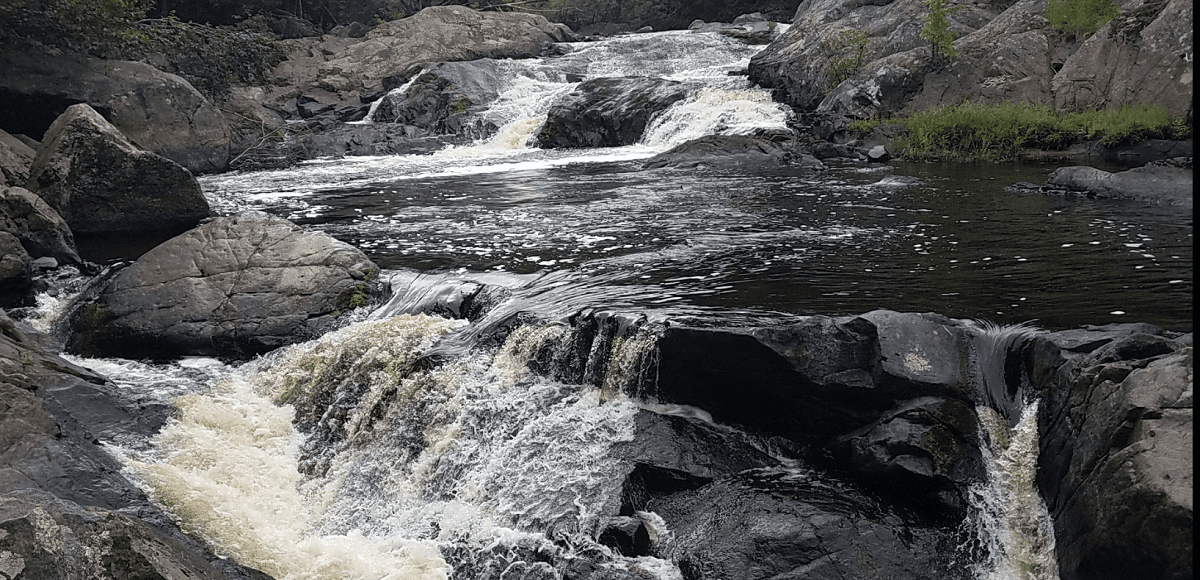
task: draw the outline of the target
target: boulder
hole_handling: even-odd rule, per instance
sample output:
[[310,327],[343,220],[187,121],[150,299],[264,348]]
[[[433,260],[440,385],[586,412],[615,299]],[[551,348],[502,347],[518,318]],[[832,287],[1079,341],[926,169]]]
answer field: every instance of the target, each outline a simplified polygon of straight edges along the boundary
[[1046,381],[1041,410],[1042,434],[1037,482],[1053,518],[1060,575],[1063,580],[1130,578],[1143,575],[1158,578],[1189,578],[1193,573],[1193,352],[1189,335],[1176,339],[1155,328],[1102,328],[1063,336],[1051,335],[1038,340],[1030,357]]
[[1126,199],[1144,201],[1190,209],[1193,204],[1193,180],[1192,157],[1186,157],[1148,163],[1144,166],[1114,173],[1086,166],[1071,166],[1057,169],[1050,174],[1047,183],[1048,189],[1064,189],[1071,192],[1083,192],[1089,197],[1105,199]]
[[368,303],[380,289],[371,280],[379,270],[361,251],[324,234],[307,232],[288,221],[259,212],[249,212],[234,216],[218,218],[159,245],[110,280],[95,300],[84,308],[67,348],[89,356],[118,356],[130,358],[170,358],[188,355],[211,355],[242,358],[264,353],[280,346],[311,339],[330,327],[339,314]]
[[227,167],[230,155],[230,130],[223,114],[184,79],[138,62],[103,60],[77,56],[26,51],[5,51],[0,56],[0,95],[8,104],[0,114],[0,127],[14,133],[23,133],[39,139],[70,105],[88,103],[139,147],[166,157],[195,173],[222,171]]
[[0,180],[0,185],[23,186],[28,178],[29,169],[36,155],[36,151],[24,142],[0,129]]
[[50,128],[31,170],[27,187],[57,211],[77,235],[120,232],[131,233],[142,231],[184,231],[212,214],[197,181],[187,169],[164,157],[136,148],[120,131],[87,105],[72,105]]
[[542,148],[610,147],[635,144],[640,141],[647,125],[654,116],[687,97],[688,91],[683,83],[663,79],[646,77],[628,77],[612,78],[607,77],[587,80],[581,83],[571,92],[559,98],[551,108],[544,123],[535,136]]
[[17,237],[27,252],[34,258],[51,257],[61,264],[79,264],[81,260],[76,250],[73,234],[65,221],[57,212],[38,196],[20,187],[0,187],[0,230],[10,233]]
[[18,238],[8,232],[0,231],[0,307],[7,308],[31,305],[33,301],[33,277],[34,267],[32,259],[22,246]]
[[646,169],[655,169],[668,167],[689,169],[699,167],[722,168],[772,168],[795,162],[806,169],[817,171],[825,167],[822,163],[809,155],[793,151],[768,139],[744,135],[711,135],[687,141],[649,159],[642,165]]
[[1123,104],[1140,105],[1150,104],[1163,107],[1173,116],[1190,118],[1193,105],[1193,37],[1194,3],[1187,0],[1149,0],[1128,3],[1119,15],[1086,40],[1053,77],[1054,106],[1062,110],[1077,111],[1114,108]]
[[944,530],[915,523],[879,500],[848,485],[801,468],[752,470],[698,489],[676,493],[651,503],[650,509],[663,519],[672,537],[656,550],[656,555],[676,562],[685,579],[718,578],[733,580],[753,580],[769,578],[865,578],[925,579],[954,571],[955,548],[946,549],[951,535]]

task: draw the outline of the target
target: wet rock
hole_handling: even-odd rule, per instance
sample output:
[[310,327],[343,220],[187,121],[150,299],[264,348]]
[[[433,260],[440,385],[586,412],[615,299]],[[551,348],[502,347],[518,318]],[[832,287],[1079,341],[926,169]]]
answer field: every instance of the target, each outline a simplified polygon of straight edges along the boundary
[[542,148],[611,147],[635,144],[641,139],[648,123],[656,115],[687,96],[686,86],[679,82],[647,77],[624,77],[620,78],[600,78],[584,81],[576,89],[560,98],[551,108],[544,123],[535,137]]
[[4,131],[0,129],[0,175],[3,179],[0,185],[23,186],[28,178],[29,169],[36,155],[36,151],[30,146]]
[[26,306],[33,304],[33,279],[34,267],[31,258],[21,244],[19,239],[7,232],[0,231],[0,307],[7,308]]
[[732,580],[778,578],[893,578],[963,577],[964,570],[952,568],[954,549],[947,532],[908,521],[884,504],[851,486],[801,469],[752,471],[693,490],[674,494],[652,503],[651,510],[661,516],[673,534],[669,542],[657,549],[657,555],[675,560],[685,579],[722,578]]
[[619,516],[621,517],[611,518],[597,539],[601,544],[611,547],[624,556],[633,557],[650,555],[652,545],[651,540],[651,532],[645,521],[634,517]]
[[212,214],[197,181],[187,169],[164,157],[137,148],[116,128],[88,105],[72,105],[50,128],[31,169],[27,187],[61,215],[76,235],[120,232],[130,234],[149,231],[184,231]]
[[77,253],[73,235],[67,224],[59,214],[39,197],[20,187],[8,187],[0,186],[0,231],[6,231],[16,236],[29,254],[34,257],[50,257],[63,264],[79,264],[81,260]]
[[1191,156],[1152,162],[1141,167],[1113,173],[1086,166],[1062,167],[1051,173],[1046,186],[1052,189],[1064,189],[1070,192],[1081,192],[1090,197],[1105,199],[1129,199],[1176,206],[1191,209],[1193,202],[1193,173]]
[[644,164],[644,169],[675,168],[691,169],[699,167],[720,168],[771,168],[794,162],[813,171],[824,169],[824,165],[814,157],[794,151],[770,140],[758,137],[742,135],[710,135],[685,142],[647,160]]
[[1069,343],[1084,345],[1085,354],[1058,351],[1054,334],[1042,341],[1033,357],[1048,380],[1043,396],[1041,453],[1037,481],[1053,517],[1060,574],[1064,580],[1126,578],[1136,574],[1164,578],[1192,577],[1193,569],[1193,472],[1192,468],[1193,424],[1193,354],[1190,340],[1182,342],[1167,336],[1119,329],[1088,331],[1107,341],[1094,348],[1098,340],[1080,341],[1077,336],[1066,337]]
[[187,355],[211,355],[244,358],[317,336],[341,313],[369,303],[383,290],[371,281],[379,269],[362,252],[327,235],[305,231],[286,220],[256,211],[218,218],[160,245],[117,274],[105,287],[98,298],[84,309],[68,347],[74,351],[91,356],[122,356],[132,358],[170,358]]
[[1068,58],[1053,78],[1054,104],[1057,109],[1076,111],[1108,108],[1121,104],[1141,105],[1152,104],[1165,108],[1171,115],[1190,118],[1193,98],[1192,64],[1194,3],[1186,0],[1152,0],[1146,2],[1130,3],[1122,13],[1084,41],[1077,51]]
[[886,190],[897,191],[906,189],[922,183],[922,179],[912,176],[887,176],[872,185]]
[[6,51],[0,57],[0,94],[5,95],[6,107],[0,114],[0,124],[9,130],[40,138],[55,120],[71,105],[85,102],[98,111],[138,147],[165,157],[195,173],[224,171],[230,158],[230,130],[224,116],[214,105],[183,79],[138,62],[115,61],[29,51]]
[[467,121],[479,108],[492,102],[504,88],[499,76],[502,62],[492,59],[478,59],[473,61],[440,63],[428,67],[414,79],[408,89],[401,94],[397,91],[389,93],[379,102],[372,117],[374,121],[409,125],[435,133],[462,135],[478,139],[490,136],[496,129],[495,125],[479,126],[469,125]]

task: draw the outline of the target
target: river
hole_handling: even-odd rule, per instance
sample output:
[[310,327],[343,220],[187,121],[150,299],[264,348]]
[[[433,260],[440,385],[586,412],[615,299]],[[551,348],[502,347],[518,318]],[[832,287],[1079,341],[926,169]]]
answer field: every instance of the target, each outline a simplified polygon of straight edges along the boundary
[[[552,320],[589,307],[754,321],[789,315],[853,315],[881,308],[1052,329],[1118,322],[1146,322],[1184,333],[1192,328],[1192,218],[1168,207],[1004,191],[1015,181],[1042,182],[1055,166],[1042,164],[834,163],[815,175],[790,166],[753,170],[643,170],[644,159],[697,135],[784,128],[790,114],[737,74],[757,48],[714,34],[667,32],[582,45],[557,58],[506,64],[512,75],[485,116],[500,129],[492,138],[426,155],[321,159],[284,170],[205,176],[200,183],[218,214],[261,209],[354,244],[403,284],[472,280],[511,287],[522,308]],[[281,578],[467,578],[478,575],[560,578],[527,554],[583,552],[620,499],[620,462],[610,450],[634,437],[634,416],[654,403],[549,379],[529,372],[532,344],[560,339],[561,326],[519,328],[496,349],[462,349],[448,365],[416,372],[413,360],[466,323],[402,312],[395,304],[332,334],[240,366],[202,358],[157,365],[126,360],[75,360],[176,406],[176,419],[154,440],[110,445],[157,501],[226,554]],[[658,75],[695,84],[695,92],[652,124],[640,144],[608,149],[541,150],[527,141],[552,101],[585,76]],[[331,444],[296,430],[305,397],[324,387],[342,394],[353,381],[354,399],[337,419],[342,439]],[[627,569],[665,580],[685,577],[669,556],[618,559]],[[994,499],[979,502],[982,544],[1011,527]],[[1012,565],[983,558],[970,564],[972,578],[1016,578]],[[1045,516],[1033,489],[1023,498],[1034,534]],[[375,405],[391,397],[408,401],[381,414]],[[1036,449],[1025,435],[1023,461],[1026,470]],[[995,498],[1013,476],[993,475]],[[668,556],[670,531],[660,526],[661,554]],[[920,177],[917,185],[897,186],[892,176]],[[668,410],[704,419],[704,409]]]

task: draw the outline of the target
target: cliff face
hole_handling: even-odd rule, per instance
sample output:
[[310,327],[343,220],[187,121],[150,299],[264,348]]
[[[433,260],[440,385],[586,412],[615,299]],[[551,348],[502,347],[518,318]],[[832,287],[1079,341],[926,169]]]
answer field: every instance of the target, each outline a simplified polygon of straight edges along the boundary
[[[791,29],[750,62],[750,75],[753,81],[777,91],[778,98],[802,111],[816,111],[855,118],[883,117],[968,101],[992,104],[1007,102],[1044,104],[1070,111],[1156,103],[1175,115],[1191,119],[1193,4],[1182,0],[1131,0],[1121,5],[1121,14],[1081,43],[1051,27],[1045,16],[1045,0],[953,3],[963,8],[950,15],[949,31],[957,35],[954,46],[962,54],[947,64],[934,62],[927,42],[918,37],[923,17],[928,11],[920,0],[806,0],[798,9]],[[835,45],[846,31],[859,31],[868,38],[863,66],[847,78],[838,79],[833,65],[849,54]]]

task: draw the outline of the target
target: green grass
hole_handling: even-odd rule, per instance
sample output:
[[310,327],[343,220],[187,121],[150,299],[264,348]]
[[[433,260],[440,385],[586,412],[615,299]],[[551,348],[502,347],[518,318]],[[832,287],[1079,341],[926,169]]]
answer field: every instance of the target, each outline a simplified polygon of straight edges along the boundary
[[1155,106],[1122,106],[1115,110],[1060,113],[1045,105],[1012,104],[988,105],[967,102],[914,113],[903,118],[851,122],[850,129],[859,134],[868,134],[876,127],[885,123],[902,125],[908,129],[908,136],[896,139],[897,155],[910,159],[992,160],[997,161],[1015,159],[1028,150],[1062,150],[1078,142],[1097,141],[1108,146],[1155,138],[1182,139],[1191,138],[1190,127],[1180,119],[1172,117],[1165,109]]

